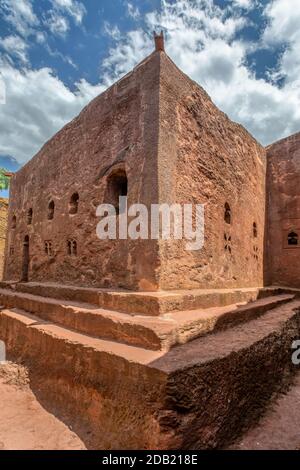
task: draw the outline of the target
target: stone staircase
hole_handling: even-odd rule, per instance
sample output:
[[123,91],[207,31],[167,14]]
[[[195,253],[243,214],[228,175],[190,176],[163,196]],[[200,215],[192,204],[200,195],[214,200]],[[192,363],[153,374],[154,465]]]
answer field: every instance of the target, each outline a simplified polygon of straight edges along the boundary
[[[53,294],[58,295],[59,299],[44,296],[50,293],[42,288],[38,291],[38,286],[22,284],[17,286],[17,289],[0,289],[0,305],[10,308],[16,308],[37,316],[43,320],[57,324],[81,333],[87,334],[94,337],[115,341],[152,350],[167,350],[175,346],[220,329],[225,329],[235,324],[253,319],[265,312],[292,300],[295,296],[290,294],[271,295],[242,306],[236,304],[218,307],[181,311],[172,311],[159,316],[126,314],[113,310],[109,310],[84,302],[76,302],[69,300],[63,300],[59,297],[64,294],[57,289]],[[90,299],[86,290],[84,300],[92,300],[97,301],[92,290]],[[99,293],[99,304],[103,303],[103,292]],[[231,293],[223,301],[231,299],[235,295]],[[250,292],[244,291],[245,297],[248,298]],[[238,290],[236,300],[242,295]],[[208,294],[203,294],[206,303]],[[173,304],[168,303],[171,309]],[[127,294],[121,293],[121,297]]]
[[30,369],[32,388],[45,405],[63,414],[65,421],[73,427],[91,448],[104,449],[162,448],[174,449],[178,448],[203,449],[224,446],[239,435],[241,430],[250,426],[262,413],[272,394],[280,390],[292,378],[291,349],[292,340],[300,336],[300,300],[297,292],[279,288],[218,290],[146,293],[81,288],[51,284],[26,283],[0,283],[0,337],[6,342],[9,358],[26,363]]

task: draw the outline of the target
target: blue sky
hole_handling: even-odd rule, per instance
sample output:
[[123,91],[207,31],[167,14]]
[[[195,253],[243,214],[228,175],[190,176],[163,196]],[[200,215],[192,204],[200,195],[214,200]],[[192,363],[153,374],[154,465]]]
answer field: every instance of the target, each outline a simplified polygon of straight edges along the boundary
[[300,15],[299,0],[150,0],[142,1],[109,0],[1,0],[0,7],[0,165],[14,171],[30,159],[51,136],[78,113],[94,96],[103,91],[153,50],[152,30],[164,29],[166,37],[166,51],[179,67],[206,89],[216,104],[234,120],[241,123],[264,145],[300,130]]

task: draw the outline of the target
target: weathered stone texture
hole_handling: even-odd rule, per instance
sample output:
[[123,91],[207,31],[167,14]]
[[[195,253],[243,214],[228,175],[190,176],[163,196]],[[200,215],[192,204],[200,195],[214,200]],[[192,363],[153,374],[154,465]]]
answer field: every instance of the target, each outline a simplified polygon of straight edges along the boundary
[[[244,128],[232,122],[214,105],[205,91],[180,71],[163,51],[162,35],[155,51],[129,74],[86,107],[78,117],[55,136],[40,151],[12,180],[5,272],[6,281],[20,280],[21,274],[25,282],[2,282],[0,292],[0,338],[6,342],[8,357],[29,364],[31,386],[42,403],[59,414],[82,437],[90,449],[207,449],[223,447],[256,422],[274,394],[284,389],[295,372],[291,359],[291,343],[299,337],[300,321],[299,290],[276,287],[260,289],[264,282],[299,287],[300,271],[299,255],[300,207],[298,194],[300,167],[300,133],[268,148],[268,169],[266,165],[266,152]],[[96,235],[96,207],[103,202],[115,202],[111,176],[115,176],[125,192],[124,174],[128,177],[128,204],[205,204],[205,245],[198,251],[186,251],[186,240],[157,241],[99,240]],[[24,268],[27,257],[30,261],[28,274]],[[287,240],[292,230],[293,246]]]
[[261,415],[274,393],[283,389],[290,381],[296,369],[291,362],[291,345],[294,339],[299,337],[299,299],[267,313],[261,317],[213,335],[209,335],[168,351],[151,351],[114,342],[109,342],[74,332],[20,310],[4,310],[0,312],[0,337],[5,341],[9,358],[29,365],[31,387],[40,402],[51,412],[62,418],[84,441],[90,449],[208,449],[225,447],[244,430],[254,424]]
[[[12,184],[5,272],[5,280],[19,280],[22,272],[24,239],[29,235],[29,281],[54,282],[92,287],[124,288],[139,291],[155,291],[159,290],[246,287],[276,284],[299,287],[298,247],[286,247],[286,240],[290,231],[300,232],[300,207],[297,192],[299,180],[299,134],[268,148],[268,184],[266,188],[266,166],[265,151],[243,127],[233,122],[215,106],[204,90],[180,71],[162,50],[153,53],[130,73],[88,105],[81,114],[50,140],[32,160],[12,178]],[[109,178],[118,172],[126,172],[128,180],[128,204],[143,203],[148,206],[159,203],[180,204],[188,203],[205,205],[205,244],[201,250],[186,251],[186,240],[159,241],[155,240],[116,240],[100,241],[96,234],[97,219],[95,210],[100,203],[110,202]],[[75,193],[80,197],[78,214],[69,214],[71,196]],[[55,206],[53,220],[48,220],[49,204],[52,200]],[[226,203],[230,207],[231,221],[227,223],[224,217]],[[27,224],[29,209],[33,210],[32,225]],[[76,253],[70,252],[68,243],[75,242]],[[266,194],[268,194],[268,214],[266,214]],[[13,229],[13,216],[17,218]]]
[[[189,252],[185,250],[185,242],[160,242],[160,287],[164,289],[175,288],[209,288],[259,286],[263,285],[263,247],[265,219],[265,151],[243,127],[234,123],[214,105],[205,91],[180,71],[166,55],[161,55],[160,115],[159,166],[159,202],[205,204],[205,244],[202,250]],[[225,223],[224,216],[226,202],[231,208],[231,224]],[[253,223],[257,225],[257,239],[253,234]]]
[[[76,285],[124,287],[134,289],[156,290],[158,283],[156,277],[156,268],[158,261],[157,243],[151,241],[100,241],[96,235],[96,226],[100,219],[96,219],[96,207],[105,200],[107,178],[112,171],[124,168],[128,178],[129,204],[139,202],[148,205],[157,201],[156,171],[157,165],[159,66],[159,54],[154,54],[138,66],[135,70],[89,104],[80,115],[49,141],[33,159],[12,178],[8,240],[7,246],[14,246],[15,252],[14,256],[7,255],[5,278],[19,280],[22,267],[22,254],[24,237],[29,234],[30,244],[29,280],[59,281]],[[69,202],[75,191],[79,196],[78,214],[69,215]],[[77,256],[68,255],[68,240],[77,241]],[[48,206],[51,201],[55,203],[54,220],[48,220]],[[32,225],[27,225],[27,214],[31,207],[33,211]],[[52,251],[51,257],[45,251],[45,242],[50,242]],[[12,217],[16,215],[16,229],[12,228]]]
[[[265,166],[264,149],[240,126],[233,123],[214,106],[207,94],[176,67],[164,52],[156,52],[137,67],[134,71],[92,102],[82,113],[44,146],[38,155],[13,178],[10,216],[9,245],[15,246],[15,255],[7,257],[5,276],[6,280],[19,279],[22,268],[22,255],[24,236],[30,235],[30,258],[29,277],[31,281],[56,281],[78,285],[119,287],[140,290],[183,288],[258,286],[263,284],[262,265],[264,222]],[[189,252],[185,250],[185,241],[99,241],[96,235],[96,206],[105,201],[107,178],[117,168],[126,170],[128,178],[128,203],[181,203],[206,204],[206,223],[205,248],[199,251]],[[79,196],[79,212],[75,215],[69,215],[69,200],[76,191]],[[224,222],[224,209],[226,201],[230,205],[232,218],[230,226]],[[68,255],[68,241],[77,241],[77,256]],[[52,199],[55,205],[54,220],[47,220],[48,205]],[[31,207],[33,211],[32,225],[28,226],[25,221]],[[254,240],[252,226],[256,222],[259,236]],[[12,229],[11,225],[14,214],[17,220],[16,228]]]
[[288,235],[293,232],[300,237],[300,196],[299,190],[300,184],[300,132],[286,139],[284,139],[272,145],[267,148],[267,162],[268,166],[267,191],[268,220],[266,242],[266,282],[269,284],[296,287],[300,287],[300,238],[297,245],[288,245]]

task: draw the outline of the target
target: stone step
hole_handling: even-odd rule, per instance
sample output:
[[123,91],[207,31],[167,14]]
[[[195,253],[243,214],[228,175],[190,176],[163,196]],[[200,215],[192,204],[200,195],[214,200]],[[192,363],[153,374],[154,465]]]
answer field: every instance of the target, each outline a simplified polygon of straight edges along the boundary
[[60,285],[52,283],[37,283],[33,282],[25,283],[8,282],[2,281],[0,284],[0,288],[7,289],[11,289],[15,291],[22,292],[45,297],[49,298],[53,298],[65,300],[70,300],[70,301],[87,303],[99,306],[99,289],[70,286]]
[[99,305],[105,308],[131,314],[135,312],[145,315],[161,315],[171,312],[202,309],[231,305],[239,303],[255,301],[262,295],[269,295],[274,291],[268,291],[268,294],[261,294],[262,290],[257,288],[252,288],[248,289],[225,289],[195,290],[167,291],[152,293],[126,292],[102,291],[99,296]]
[[38,316],[40,318],[95,337],[117,341],[127,344],[154,350],[167,350],[179,344],[183,344],[200,336],[230,327],[241,322],[248,321],[284,303],[291,301],[295,297],[291,295],[280,295],[258,300],[243,306],[234,305],[198,310],[175,312],[159,316],[133,316],[118,312],[110,311],[88,304],[65,301],[12,291],[5,289],[0,289],[0,304],[8,308],[18,308]]
[[169,373],[170,383],[167,389],[168,397],[167,403],[173,413],[169,410],[168,416],[169,424],[165,430],[170,432],[181,414],[183,423],[179,430],[185,435],[177,448],[202,450],[226,448],[228,444],[253,427],[265,412],[268,405],[275,395],[287,389],[299,367],[292,364],[292,344],[295,339],[300,339],[300,301],[296,300],[279,307],[254,320],[214,334],[205,336],[171,350],[164,356],[155,361],[155,366]]
[[87,334],[94,337],[111,340],[155,350],[161,349],[162,345],[162,339],[157,335],[156,329],[160,331],[163,338],[164,332],[168,334],[170,330],[170,322],[165,320],[161,320],[157,317],[135,317],[122,313],[105,310],[94,305],[50,298],[8,290],[0,289],[0,304],[7,308],[15,308],[20,309],[37,316],[42,320],[65,326],[76,331]]
[[292,301],[270,311],[258,318],[223,331],[197,339],[169,351],[153,351],[90,337],[44,321],[21,310],[5,309],[0,312],[0,339],[5,342],[9,359],[24,363],[29,369],[30,383],[33,391],[41,402],[77,432],[89,436],[89,448],[100,449],[207,449],[224,447],[241,434],[242,430],[249,429],[263,413],[271,397],[290,381],[293,373],[291,361],[291,343],[300,335],[300,301]]
[[257,288],[222,289],[166,291],[152,292],[134,292],[122,290],[100,289],[83,288],[81,287],[60,285],[51,283],[17,283],[1,282],[0,287],[5,288],[10,288],[19,292],[51,298],[93,304],[104,309],[135,315],[138,314],[142,315],[157,316],[170,312],[200,309],[214,307],[221,307],[246,302],[250,302],[271,295],[282,293],[279,288]]

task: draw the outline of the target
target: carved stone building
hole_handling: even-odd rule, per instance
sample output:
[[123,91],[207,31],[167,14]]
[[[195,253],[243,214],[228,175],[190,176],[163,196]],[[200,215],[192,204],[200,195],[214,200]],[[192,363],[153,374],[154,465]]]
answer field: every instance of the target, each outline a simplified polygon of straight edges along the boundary
[[[241,126],[234,123],[214,105],[204,90],[180,71],[163,51],[159,37],[156,51],[142,62],[130,73],[90,103],[75,119],[44,145],[40,152],[13,177],[11,189],[8,239],[6,257],[5,280],[27,279],[34,281],[48,281],[95,287],[121,287],[134,290],[184,289],[262,286],[265,221],[266,168],[265,149]],[[150,204],[181,203],[205,204],[205,244],[202,250],[187,252],[185,243],[156,240],[100,241],[96,234],[96,208],[100,203],[116,201],[121,194],[128,195],[128,205],[141,202],[150,208]]]
[[[300,156],[300,133],[265,149],[240,125],[234,123],[214,105],[204,90],[179,70],[164,51],[162,36],[157,36],[155,51],[126,76],[90,103],[75,119],[44,145],[38,154],[12,178],[4,279],[0,286],[0,339],[5,341],[9,358],[28,365],[31,386],[41,402],[58,415],[81,436],[90,449],[208,449],[225,447],[256,423],[275,394],[292,382],[294,370],[291,360],[291,345],[300,335],[300,290],[290,287],[300,287],[300,206],[299,202]],[[118,209],[119,195],[128,196],[128,204],[143,203],[150,209],[151,204],[205,204],[205,242],[202,250],[186,251],[186,240],[100,240],[96,233],[97,222],[96,209],[102,202],[112,204]]]
[[267,177],[267,191],[266,198],[267,204],[268,224],[266,234],[266,285],[277,285],[295,287],[300,287],[300,195],[299,191],[300,183],[300,132],[272,145],[267,148],[267,160],[268,164]]

